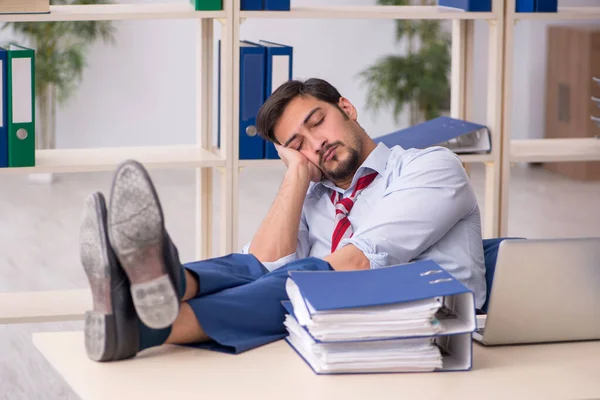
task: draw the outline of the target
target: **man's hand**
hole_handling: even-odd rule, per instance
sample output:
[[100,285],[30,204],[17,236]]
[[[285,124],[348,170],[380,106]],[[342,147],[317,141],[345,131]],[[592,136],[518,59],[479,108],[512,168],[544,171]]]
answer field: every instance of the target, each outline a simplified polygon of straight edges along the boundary
[[302,154],[298,151],[294,149],[285,147],[275,144],[277,150],[280,157],[288,169],[293,168],[298,168],[304,172],[306,172],[310,178],[311,181],[315,182],[319,182],[322,178],[322,172],[315,164],[310,161]]

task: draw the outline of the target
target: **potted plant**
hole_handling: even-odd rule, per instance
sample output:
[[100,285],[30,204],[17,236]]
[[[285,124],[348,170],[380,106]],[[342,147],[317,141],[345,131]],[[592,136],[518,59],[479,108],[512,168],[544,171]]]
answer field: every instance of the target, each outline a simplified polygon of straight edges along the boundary
[[[390,107],[396,122],[404,110],[408,106],[410,126],[439,116],[450,111],[450,92],[449,73],[451,65],[451,34],[444,30],[443,21],[433,20],[396,20],[396,42],[406,41],[407,50],[405,55],[396,54],[384,56],[359,74],[363,83],[367,88],[367,109],[377,112],[382,108]],[[378,4],[387,5],[436,5],[436,0],[378,0]]]
[[[54,149],[56,145],[56,110],[57,104],[64,105],[81,82],[86,64],[86,53],[90,45],[100,39],[107,43],[114,43],[114,28],[111,21],[59,21],[55,22],[9,22],[4,24],[2,30],[11,28],[15,36],[15,40],[34,49],[36,53],[35,70],[35,89],[37,106],[36,145],[37,149]],[[105,0],[51,0],[50,5],[73,5],[108,4],[112,2]]]

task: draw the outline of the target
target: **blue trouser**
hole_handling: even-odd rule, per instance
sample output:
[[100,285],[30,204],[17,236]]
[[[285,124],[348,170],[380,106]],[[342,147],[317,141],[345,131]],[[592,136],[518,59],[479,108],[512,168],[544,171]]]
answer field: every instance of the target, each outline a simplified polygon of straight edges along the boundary
[[205,333],[211,338],[212,342],[192,344],[196,347],[232,353],[238,353],[287,337],[287,332],[283,324],[286,312],[281,302],[289,299],[284,286],[290,270],[304,270],[319,271],[332,270],[328,262],[315,258],[307,258],[290,263],[270,273],[252,254],[232,254],[227,256],[185,264],[186,269],[197,275],[199,283],[199,294],[188,301]]

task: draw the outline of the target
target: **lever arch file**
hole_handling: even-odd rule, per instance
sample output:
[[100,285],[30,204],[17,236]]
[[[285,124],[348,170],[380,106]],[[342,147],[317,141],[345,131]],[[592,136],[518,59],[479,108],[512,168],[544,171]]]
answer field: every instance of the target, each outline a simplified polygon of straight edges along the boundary
[[24,167],[35,166],[35,75],[34,71],[35,59],[34,50],[14,44],[10,44],[8,50],[8,69],[8,92],[7,96],[8,110],[8,151],[10,167]]
[[198,11],[212,11],[221,10],[223,9],[222,4],[222,0],[189,0],[191,4],[197,12]]
[[0,168],[9,167],[8,152],[8,122],[7,115],[8,103],[7,93],[8,88],[7,75],[8,53],[5,49],[0,48],[0,123]]
[[476,329],[474,294],[469,289],[433,261],[421,261],[413,263],[373,270],[357,271],[290,271],[285,287],[290,300],[282,302],[287,312],[284,324],[289,334],[286,340],[311,367],[317,373],[346,373],[465,370],[471,369],[472,359],[471,333]]
[[266,53],[264,46],[248,41],[240,41],[240,75],[239,110],[240,114],[239,123],[239,159],[264,159],[264,139],[258,135],[258,131],[256,127],[256,119],[258,112],[264,101],[264,97]]
[[[265,93],[265,100],[282,84],[292,78],[293,54],[293,47],[277,43],[262,40],[258,43],[266,48],[266,70]],[[265,159],[278,159],[279,156],[273,143],[265,140]]]
[[458,154],[479,153],[489,153],[491,150],[491,138],[489,129],[483,125],[443,116],[407,128],[372,139],[377,143],[383,143],[390,147],[398,145],[404,148],[417,148],[421,149],[432,146],[441,146],[446,147]]

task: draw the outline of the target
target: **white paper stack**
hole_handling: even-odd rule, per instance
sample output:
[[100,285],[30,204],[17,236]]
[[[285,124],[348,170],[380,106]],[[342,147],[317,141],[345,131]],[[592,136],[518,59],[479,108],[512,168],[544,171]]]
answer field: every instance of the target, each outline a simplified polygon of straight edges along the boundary
[[[423,295],[418,295],[419,289],[402,278],[403,273],[420,271],[419,276],[423,277],[429,275],[432,268],[441,268],[427,262],[389,268],[383,273],[376,270],[345,272],[291,272],[286,284],[286,290],[290,300],[282,303],[288,312],[284,324],[289,334],[286,340],[317,374],[345,373],[404,372],[424,372],[440,370],[460,370],[471,369],[471,333],[475,328],[474,298],[472,292],[442,270],[434,269],[435,273],[444,272],[445,277],[427,278],[427,284],[450,283],[445,289],[441,286],[423,286]],[[409,283],[410,293],[395,293]],[[402,284],[394,285],[394,281],[386,281],[386,277],[390,279],[401,279]]]

